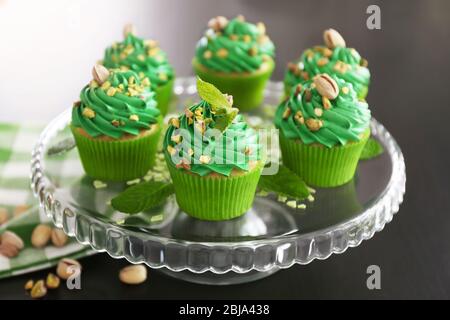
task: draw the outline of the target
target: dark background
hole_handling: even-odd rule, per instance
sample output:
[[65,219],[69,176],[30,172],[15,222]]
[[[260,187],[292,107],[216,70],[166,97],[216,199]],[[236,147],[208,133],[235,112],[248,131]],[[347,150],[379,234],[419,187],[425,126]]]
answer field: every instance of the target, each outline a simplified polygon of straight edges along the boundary
[[[198,37],[208,17],[219,14],[231,16],[242,12],[250,21],[264,21],[271,36],[277,46],[277,69],[273,78],[281,79],[285,64],[300,54],[306,47],[321,43],[323,28],[334,27],[343,34],[349,46],[354,47],[369,60],[372,79],[368,100],[374,116],[386,126],[400,144],[406,160],[407,180],[405,200],[394,220],[372,239],[340,255],[334,255],[324,261],[316,261],[306,266],[295,266],[260,281],[236,286],[216,287],[191,284],[168,278],[149,268],[149,280],[143,285],[132,287],[121,284],[118,279],[118,270],[127,263],[123,260],[114,260],[104,253],[83,260],[82,290],[74,292],[63,289],[51,293],[48,298],[113,298],[117,299],[144,298],[168,299],[172,298],[233,299],[245,298],[266,299],[326,298],[439,299],[450,299],[450,242],[448,236],[450,228],[450,146],[450,90],[449,86],[450,28],[450,1],[267,1],[225,1],[221,3],[191,0],[191,10],[183,13],[193,17],[187,38]],[[48,271],[44,271],[0,281],[0,298],[27,298],[22,287],[27,279],[44,277]],[[367,30],[365,9],[371,4],[378,4],[381,8],[381,30]],[[369,291],[366,286],[366,267],[374,264],[381,267],[381,290]],[[193,53],[179,52],[180,61],[187,60]]]

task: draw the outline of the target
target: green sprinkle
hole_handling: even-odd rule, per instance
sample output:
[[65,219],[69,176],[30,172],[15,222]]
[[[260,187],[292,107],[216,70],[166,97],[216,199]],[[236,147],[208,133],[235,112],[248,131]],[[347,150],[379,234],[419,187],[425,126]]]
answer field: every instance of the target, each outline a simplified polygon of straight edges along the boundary
[[152,222],[159,222],[163,220],[163,215],[161,214],[153,216],[152,216],[150,220]]
[[260,190],[257,194],[259,196],[264,197],[268,195],[268,192],[264,190]]
[[286,204],[288,207],[295,208],[297,207],[297,202],[295,200],[291,200],[291,201],[286,202]]
[[94,180],[93,183],[94,188],[97,189],[106,188],[107,186],[107,184],[99,180]]
[[306,209],[306,205],[304,204],[300,204],[296,207],[299,209]]
[[278,201],[280,202],[284,202],[283,203],[287,201],[287,197],[285,196],[279,195],[278,197]]
[[140,183],[141,179],[139,178],[133,180],[127,181],[127,185],[132,185]]
[[309,202],[313,202],[315,200],[314,196],[310,195],[307,197],[307,199]]

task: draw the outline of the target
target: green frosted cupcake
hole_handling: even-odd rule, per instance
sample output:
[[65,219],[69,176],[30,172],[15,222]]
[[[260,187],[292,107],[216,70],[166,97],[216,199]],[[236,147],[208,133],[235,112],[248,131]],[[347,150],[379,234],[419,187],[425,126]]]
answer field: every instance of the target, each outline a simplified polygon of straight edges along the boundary
[[313,80],[300,84],[293,88],[288,98],[278,107],[275,118],[275,125],[280,131],[280,146],[284,164],[300,176],[309,184],[320,187],[332,187],[341,185],[351,180],[354,175],[361,152],[370,134],[369,124],[371,116],[367,103],[358,99],[352,84],[336,77],[325,74],[316,75]]
[[238,110],[232,107],[232,97],[224,95],[211,84],[198,80],[198,90],[202,101],[186,109],[184,115],[171,119],[164,140],[164,149],[166,161],[173,181],[178,204],[182,210],[193,217],[204,220],[227,220],[243,215],[252,205],[256,189],[263,167],[264,163],[257,133],[245,123],[242,116],[238,114]]
[[156,98],[157,106],[163,115],[167,114],[169,105],[172,95],[174,80],[174,71],[172,67],[169,63],[166,54],[159,48],[158,43],[154,40],[145,40],[140,38],[135,35],[134,29],[130,24],[124,27],[124,40],[114,44],[106,49],[103,61],[103,65],[108,68],[120,68],[123,70],[132,70],[138,73],[141,80],[147,77],[150,81],[151,87],[156,93]]
[[275,65],[274,60],[274,45],[266,34],[264,23],[253,24],[246,22],[243,16],[239,16],[229,21],[224,17],[219,16],[210,20],[208,24],[208,29],[198,43],[193,61],[193,67],[196,74],[202,79],[215,85],[223,92],[232,95],[237,106],[242,110],[249,110],[256,107],[262,103],[264,88],[272,73]]
[[72,120],[71,127],[83,166],[86,174],[96,179],[114,181],[124,181],[142,177],[153,166],[161,130],[161,117],[154,98],[154,92],[150,89],[148,77],[141,80],[134,71],[108,70],[100,65],[96,65],[93,70],[94,79],[80,92],[80,101],[76,102],[72,110]]
[[292,87],[299,83],[304,83],[319,74],[326,73],[330,75],[338,77],[352,84],[354,89],[357,93],[358,99],[365,99],[367,95],[370,81],[370,73],[367,60],[361,57],[355,49],[346,47],[345,41],[339,33],[333,29],[329,29],[324,32],[324,38],[325,46],[318,46],[305,50],[301,56],[297,61],[289,63],[285,76],[284,82],[285,86],[285,93],[288,95]]

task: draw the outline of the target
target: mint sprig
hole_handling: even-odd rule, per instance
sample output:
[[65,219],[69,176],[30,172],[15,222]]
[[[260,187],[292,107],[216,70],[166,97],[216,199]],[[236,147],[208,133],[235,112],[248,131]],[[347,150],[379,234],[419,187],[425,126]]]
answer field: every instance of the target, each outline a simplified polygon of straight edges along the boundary
[[227,127],[231,124],[238,113],[238,109],[232,107],[232,104],[223,93],[212,84],[204,81],[198,77],[197,80],[197,90],[200,98],[207,102],[211,107],[212,112],[215,114],[215,128],[223,132]]
[[121,212],[131,214],[136,214],[143,211],[151,209],[163,203],[168,197],[174,193],[174,188],[172,183],[168,183],[156,181],[149,181],[132,186],[127,189],[116,197],[112,199],[111,204],[113,208]]
[[361,153],[360,160],[367,160],[372,159],[380,155],[384,152],[384,148],[383,147],[377,140],[373,138],[371,138],[370,137]]
[[279,168],[278,173],[274,175],[261,175],[258,186],[261,189],[265,191],[272,192],[298,200],[301,200],[306,198],[311,194],[306,184],[303,179],[298,176],[284,165],[280,165]]

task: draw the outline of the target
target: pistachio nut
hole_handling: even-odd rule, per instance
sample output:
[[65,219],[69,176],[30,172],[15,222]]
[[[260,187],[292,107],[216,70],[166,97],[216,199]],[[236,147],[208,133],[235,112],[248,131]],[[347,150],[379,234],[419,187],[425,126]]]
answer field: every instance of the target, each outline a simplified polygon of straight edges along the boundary
[[56,272],[59,277],[65,280],[67,280],[75,271],[77,268],[80,272],[81,270],[81,266],[79,262],[75,260],[67,258],[65,258],[60,260],[57,266]]
[[97,64],[93,67],[92,71],[92,75],[95,81],[100,85],[101,85],[108,79],[109,75],[109,71],[103,66],[99,64]]
[[56,247],[60,247],[64,246],[67,242],[68,238],[66,234],[65,234],[63,230],[55,228],[53,228],[51,232],[51,240],[54,246]]
[[124,268],[120,270],[119,277],[119,278],[123,283],[130,284],[139,284],[144,282],[147,278],[147,270],[145,266],[141,265],[132,265]]
[[44,224],[39,224],[33,231],[31,237],[31,242],[33,246],[37,248],[41,248],[47,245],[51,237],[52,228]]
[[30,294],[33,299],[36,299],[44,297],[47,293],[47,289],[44,283],[44,280],[40,280],[36,282],[31,290],[31,292]]
[[339,93],[339,88],[335,80],[332,78],[327,74],[320,74],[316,76],[315,76],[313,80],[313,84],[314,83],[316,88],[320,95],[327,98],[331,100],[335,99],[338,95]]
[[346,47],[346,44],[344,39],[339,33],[339,32],[333,29],[328,29],[324,31],[323,36],[325,44],[328,48],[333,49],[337,47]]

